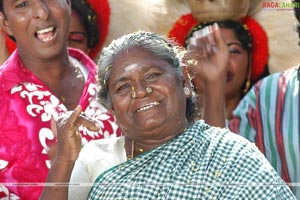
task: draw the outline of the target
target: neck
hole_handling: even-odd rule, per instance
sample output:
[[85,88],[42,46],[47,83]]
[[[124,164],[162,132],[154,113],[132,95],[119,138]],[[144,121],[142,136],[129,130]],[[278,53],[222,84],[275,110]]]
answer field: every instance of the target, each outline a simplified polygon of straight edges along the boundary
[[240,96],[236,96],[236,97],[228,99],[227,98],[225,103],[226,111],[226,119],[230,120],[232,117],[232,113],[237,106],[241,99]]
[[59,55],[47,58],[38,58],[38,57],[22,53],[22,51],[19,51],[19,54],[22,61],[23,65],[27,68],[34,74],[43,81],[48,79],[53,80],[54,77],[58,77],[62,76],[70,65],[67,50],[66,52]]
[[170,134],[169,136],[159,139],[137,139],[135,140],[131,139],[125,135],[125,143],[124,145],[126,153],[128,159],[131,159],[143,153],[154,149],[168,142],[183,132],[188,128],[188,124],[186,124],[183,128],[179,129],[181,130],[175,133],[177,134]]

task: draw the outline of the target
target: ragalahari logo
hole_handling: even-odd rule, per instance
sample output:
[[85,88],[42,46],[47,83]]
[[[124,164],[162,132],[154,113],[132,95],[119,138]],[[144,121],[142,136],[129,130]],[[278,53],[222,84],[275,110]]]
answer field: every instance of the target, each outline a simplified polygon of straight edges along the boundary
[[262,4],[263,9],[282,10],[288,10],[300,8],[300,4],[299,2],[295,2],[291,1],[290,2],[274,1],[263,1]]

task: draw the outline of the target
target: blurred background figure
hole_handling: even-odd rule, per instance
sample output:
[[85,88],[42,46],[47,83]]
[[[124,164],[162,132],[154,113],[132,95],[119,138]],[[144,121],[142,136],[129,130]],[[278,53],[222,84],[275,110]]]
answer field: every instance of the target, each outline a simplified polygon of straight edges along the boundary
[[[226,73],[225,100],[226,119],[229,120],[232,118],[232,112],[242,98],[256,81],[269,74],[267,63],[268,61],[268,45],[267,36],[263,29],[256,21],[249,17],[247,17],[242,22],[231,20],[227,20],[205,23],[200,23],[193,27],[192,28],[186,37],[184,46],[188,47],[196,35],[200,33],[199,30],[203,30],[213,23],[218,23],[224,38],[228,46],[230,54],[229,58],[229,62],[227,66]],[[198,87],[202,84],[197,74],[194,74],[192,82],[200,82],[194,84]],[[195,92],[199,95],[201,95],[201,90],[195,87]],[[197,68],[189,70],[194,72],[196,72]]]
[[110,17],[110,9],[109,4],[107,0],[71,0],[72,11],[72,15],[71,20],[70,31],[68,41],[68,46],[79,49],[83,51],[91,57],[92,59],[96,60],[106,38],[107,37]]
[[[181,44],[183,44],[184,38],[192,27],[198,23],[215,21],[229,19],[238,20],[247,16],[250,17],[258,22],[266,32],[268,38],[269,58],[268,66],[270,73],[272,73],[284,70],[299,63],[299,57],[293,52],[300,52],[300,47],[293,41],[297,40],[297,35],[295,32],[295,24],[297,23],[292,9],[267,9],[263,7],[263,3],[271,2],[271,0],[216,0],[212,1],[208,0],[190,0],[182,1],[162,0],[157,0],[156,3],[157,11],[158,15],[156,19],[158,24],[173,23],[155,28],[158,31],[163,32],[173,38]],[[172,19],[167,19],[167,22],[159,22],[167,18],[167,16],[177,16],[172,23]],[[290,2],[292,0],[278,0],[277,3]],[[165,26],[165,29],[160,29]]]

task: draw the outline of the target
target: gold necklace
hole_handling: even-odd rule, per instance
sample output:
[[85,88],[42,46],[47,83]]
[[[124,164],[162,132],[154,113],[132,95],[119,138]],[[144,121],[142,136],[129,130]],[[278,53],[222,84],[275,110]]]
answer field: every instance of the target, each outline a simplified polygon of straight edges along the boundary
[[[135,152],[134,154],[135,150],[135,146],[137,146],[134,141],[133,139],[131,142],[131,155],[129,156],[127,156],[127,160],[133,159],[135,156]],[[138,151],[141,153],[145,152],[144,151],[144,149],[143,149],[139,147],[138,146]]]

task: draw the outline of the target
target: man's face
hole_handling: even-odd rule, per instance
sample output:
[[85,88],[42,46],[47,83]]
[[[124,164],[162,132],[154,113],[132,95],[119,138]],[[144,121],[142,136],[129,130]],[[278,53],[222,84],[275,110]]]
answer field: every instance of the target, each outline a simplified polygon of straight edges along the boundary
[[64,48],[65,50],[70,22],[70,15],[71,11],[69,1],[65,0],[53,0],[49,1],[33,0],[3,0],[3,12],[0,12],[0,22],[5,32],[9,35],[13,36],[16,40],[17,47],[21,55],[22,54],[28,58],[44,58],[59,55]]

